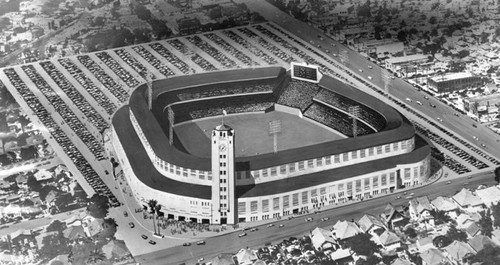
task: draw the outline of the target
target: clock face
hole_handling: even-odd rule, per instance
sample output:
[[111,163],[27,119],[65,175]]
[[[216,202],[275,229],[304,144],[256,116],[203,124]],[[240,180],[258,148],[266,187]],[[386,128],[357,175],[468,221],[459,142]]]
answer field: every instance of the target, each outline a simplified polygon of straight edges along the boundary
[[219,147],[220,152],[221,151],[225,151],[226,149],[226,145],[224,144],[220,144]]

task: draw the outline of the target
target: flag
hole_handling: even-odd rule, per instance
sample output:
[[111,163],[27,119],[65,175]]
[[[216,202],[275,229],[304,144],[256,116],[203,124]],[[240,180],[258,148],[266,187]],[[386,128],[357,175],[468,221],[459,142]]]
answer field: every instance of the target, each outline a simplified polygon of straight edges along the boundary
[[225,109],[223,109],[222,112],[224,116],[227,116],[227,113]]

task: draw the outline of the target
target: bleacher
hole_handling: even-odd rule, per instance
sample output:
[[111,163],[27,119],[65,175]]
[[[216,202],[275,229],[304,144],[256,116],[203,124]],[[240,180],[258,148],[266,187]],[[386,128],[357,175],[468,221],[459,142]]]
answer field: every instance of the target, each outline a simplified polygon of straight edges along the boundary
[[283,88],[282,92],[279,95],[277,102],[279,104],[300,109],[303,112],[309,106],[313,103],[313,98],[319,90],[319,86],[317,84],[299,80],[293,79],[289,81],[287,86]]
[[382,130],[386,124],[385,118],[380,114],[372,109],[353,100],[334,92],[327,89],[321,89],[314,98],[314,100],[326,103],[337,109],[341,110],[345,112],[349,112],[349,107],[354,106],[359,106],[359,119],[371,125],[378,131]]
[[[323,124],[349,137],[353,136],[352,124],[352,120],[350,116],[342,112],[336,110],[317,102],[315,102],[304,112],[304,116]],[[370,134],[376,132],[365,124],[358,122],[357,125],[357,135],[360,136]]]

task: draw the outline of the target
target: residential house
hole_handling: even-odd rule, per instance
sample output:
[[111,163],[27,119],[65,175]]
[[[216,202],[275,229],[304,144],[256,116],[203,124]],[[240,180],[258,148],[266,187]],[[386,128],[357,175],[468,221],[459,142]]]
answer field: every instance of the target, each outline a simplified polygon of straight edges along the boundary
[[425,251],[422,253],[420,253],[420,257],[422,258],[422,264],[425,265],[440,265],[445,264],[448,260],[444,254],[439,250],[434,248],[432,248]]
[[476,212],[482,210],[484,205],[481,199],[475,195],[469,190],[465,188],[462,189],[462,190],[453,196],[452,197],[452,198],[457,204],[460,208],[460,209],[471,212]]
[[488,208],[493,204],[497,204],[500,200],[500,189],[496,186],[492,186],[484,189],[476,190],[475,193]]
[[235,265],[238,264],[234,261],[233,256],[232,254],[228,253],[222,253],[211,259],[208,263],[214,265]]
[[467,234],[469,239],[477,235],[480,231],[481,230],[479,226],[478,226],[475,222],[470,224],[466,227],[465,226],[465,231]]
[[332,235],[331,231],[321,228],[318,227],[311,231],[311,238],[312,244],[315,249],[319,251],[324,251],[328,249],[330,249],[334,250],[336,244],[336,240],[335,239]]
[[104,230],[102,225],[103,221],[103,219],[94,218],[90,216],[86,216],[85,219],[82,220],[82,226],[84,230],[88,237],[92,237],[97,234]]
[[399,237],[393,232],[387,230],[381,234],[377,241],[386,251],[391,251],[396,249],[401,246],[401,241]]
[[253,250],[246,248],[248,249],[241,249],[235,254],[234,259],[235,257],[238,262],[238,265],[250,265],[254,264],[254,262],[258,260],[258,257],[255,250]]
[[399,257],[397,258],[393,261],[392,261],[391,265],[412,265],[412,264],[409,260],[400,258]]
[[468,241],[468,244],[477,252],[481,251],[485,246],[489,245],[495,247],[496,245],[489,237],[482,235],[476,235]]
[[428,237],[420,238],[416,241],[416,245],[420,253],[424,252],[432,248],[434,248],[433,242],[433,238],[430,236],[426,236]]
[[431,220],[433,220],[433,216],[431,215],[432,207],[429,200],[428,200],[427,196],[423,196],[425,197],[420,197],[412,199],[409,202],[409,210],[410,218],[415,221],[420,222],[424,222],[422,221],[428,222]]
[[432,207],[433,206],[435,210],[439,211],[443,211],[447,213],[447,214],[450,218],[455,219],[457,216],[458,206],[454,203],[452,199],[445,197],[439,196],[432,200],[431,203]]
[[71,241],[73,241],[77,240],[81,238],[85,238],[86,236],[85,232],[82,226],[70,226],[63,230],[63,236]]
[[350,238],[360,233],[362,233],[362,231],[354,222],[344,221],[340,221],[340,220],[333,226],[332,230],[332,234],[335,239],[342,241]]
[[457,265],[462,264],[462,262],[463,258],[467,256],[476,254],[476,252],[469,244],[459,241],[455,241],[448,246],[444,248],[446,250],[448,258],[453,264]]
[[463,213],[459,215],[455,220],[457,224],[457,228],[460,229],[464,229],[470,225],[470,224],[474,223],[474,220],[470,217],[471,216],[465,213]]
[[330,258],[338,264],[341,265],[350,265],[354,264],[353,254],[350,249],[339,249],[334,252],[330,254]]
[[357,222],[360,229],[365,233],[371,234],[373,236],[378,236],[382,234],[386,229],[384,223],[374,216],[369,214],[365,214],[362,218],[360,218],[358,222]]
[[43,246],[43,240],[44,238],[50,236],[57,235],[60,233],[57,231],[53,231],[49,232],[43,232],[39,234],[39,235],[35,237],[38,247],[39,251]]
[[389,229],[395,229],[400,227],[404,225],[405,223],[405,217],[402,210],[400,209],[396,209],[393,205],[389,203],[381,214],[381,218],[382,220]]

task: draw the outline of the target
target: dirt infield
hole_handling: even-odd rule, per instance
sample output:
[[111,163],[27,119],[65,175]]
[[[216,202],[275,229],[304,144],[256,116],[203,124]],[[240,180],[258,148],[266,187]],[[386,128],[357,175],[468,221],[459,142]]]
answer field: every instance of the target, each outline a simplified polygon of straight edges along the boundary
[[[275,111],[267,113],[249,113],[230,115],[224,117],[224,123],[235,129],[236,141],[235,146],[236,157],[244,157],[273,152],[273,136],[269,132],[269,122],[274,121],[280,121],[281,128],[281,132],[277,135],[278,151],[311,145],[345,138],[344,136],[333,130],[320,125],[305,118],[303,119],[297,116],[283,112]],[[193,121],[176,126],[174,129],[181,142],[184,147],[190,154],[201,157],[210,157],[211,152],[210,139],[210,134],[213,128],[221,123],[221,116]]]

